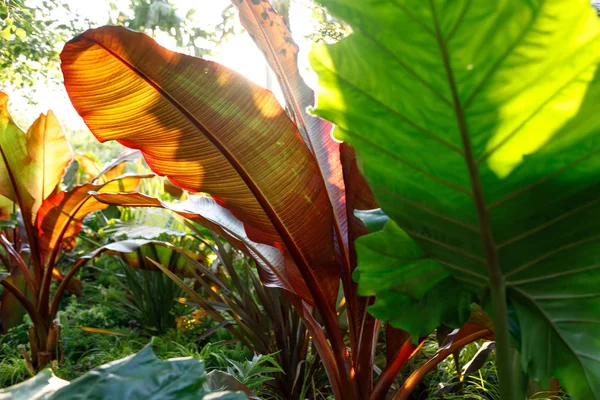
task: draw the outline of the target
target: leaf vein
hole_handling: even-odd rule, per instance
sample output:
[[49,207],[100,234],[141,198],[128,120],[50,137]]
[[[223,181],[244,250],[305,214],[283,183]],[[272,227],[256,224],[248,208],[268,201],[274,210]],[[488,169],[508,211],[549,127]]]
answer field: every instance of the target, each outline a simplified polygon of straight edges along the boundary
[[540,276],[536,276],[535,278],[526,279],[514,281],[506,281],[507,286],[511,286],[524,285],[553,279],[571,275],[596,269],[600,268],[600,264],[597,264],[589,266],[561,272],[557,273]]
[[419,75],[403,61],[399,58],[390,50],[377,40],[370,34],[366,31],[360,28],[360,33],[367,38],[374,44],[381,48],[384,52],[398,64],[402,67],[411,75],[430,90],[434,95],[440,99],[443,103],[452,108],[452,105],[448,99],[444,96],[423,78]]
[[463,151],[458,147],[448,142],[441,138],[418,125],[399,112],[387,106],[383,102],[369,94],[364,90],[358,87],[342,76],[338,72],[331,69],[322,64],[321,65],[322,67],[327,69],[338,78],[338,80],[342,82],[362,95],[374,103],[378,105],[406,123],[421,133],[451,150],[459,154],[464,156]]
[[498,249],[514,244],[531,236],[536,234],[553,225],[576,214],[589,208],[600,203],[600,198],[580,206],[568,211],[549,221],[514,237],[498,245]]
[[449,43],[461,24],[470,7],[472,3],[472,0],[467,0],[466,4],[465,5],[461,11],[461,13],[457,19],[457,20],[454,25],[445,39],[445,43]]
[[474,90],[465,103],[465,109],[468,109],[470,105],[477,96],[489,81],[491,77],[505,61],[508,57],[527,35],[534,25],[539,15],[539,12],[543,5],[542,1],[539,6],[535,11],[528,25],[526,26],[513,43],[507,50],[496,62],[491,68],[479,84]]
[[479,227],[465,223],[459,220],[453,219],[420,204],[390,191],[385,187],[377,184],[371,185],[384,192],[400,201],[412,206],[422,211],[454,224],[477,233],[480,233]]
[[[448,268],[467,274],[480,279],[487,283],[489,280],[486,276],[479,274],[475,272],[455,265],[441,260],[439,259],[433,258],[433,260]],[[466,282],[466,279],[462,279],[460,280],[465,280]]]
[[466,189],[451,183],[430,173],[399,157],[395,154],[369,140],[354,132],[344,129],[347,134],[354,137],[356,139],[360,140],[381,152],[385,154],[415,171],[420,173],[441,184],[447,187],[470,196],[472,195],[471,192]]
[[459,254],[476,261],[485,265],[486,260],[482,258],[464,250],[458,247],[453,246],[439,241],[422,234],[412,231],[403,228],[405,232],[406,232],[412,236],[416,237],[449,250],[457,254]]
[[431,35],[434,37],[436,36],[435,32],[432,29],[425,25],[425,23],[419,19],[409,11],[406,7],[394,0],[392,4],[401,10],[410,17],[413,21],[417,23]]
[[585,244],[595,241],[600,240],[600,234],[588,238],[577,241],[561,246],[546,253],[516,268],[503,276],[506,279],[518,273],[522,272],[544,260],[554,255],[566,250]]
[[567,87],[573,83],[579,76],[592,66],[596,66],[597,62],[596,60],[591,64],[587,65],[576,73],[562,85],[557,89],[545,100],[526,118],[511,132],[505,137],[495,146],[485,153],[480,159],[476,161],[478,166],[500,149],[522,130],[522,128],[529,122],[540,112],[558,95]]

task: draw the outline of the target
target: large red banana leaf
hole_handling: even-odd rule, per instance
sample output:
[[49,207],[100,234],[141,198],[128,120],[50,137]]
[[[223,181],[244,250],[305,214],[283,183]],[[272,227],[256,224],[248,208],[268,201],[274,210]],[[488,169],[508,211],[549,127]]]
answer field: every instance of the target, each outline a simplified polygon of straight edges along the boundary
[[[315,159],[303,142],[300,134],[270,92],[259,87],[238,74],[218,64],[172,52],[160,47],[148,36],[118,27],[103,27],[87,31],[66,44],[61,56],[65,85],[76,109],[99,140],[117,140],[128,147],[140,149],[152,169],[185,189],[209,193],[243,222],[249,238],[253,241],[278,246],[293,258],[310,288],[315,302],[329,309],[335,301],[340,273],[333,240],[333,212]],[[295,279],[289,283],[295,288],[301,283]]]
[[347,250],[348,238],[345,199],[345,187],[340,159],[340,144],[334,140],[331,134],[333,125],[329,122],[320,118],[308,115],[308,109],[315,104],[315,96],[313,90],[305,83],[299,72],[297,60],[299,50],[283,20],[282,16],[275,12],[269,1],[252,2],[248,1],[241,2],[235,0],[231,2],[238,8],[241,23],[251,36],[264,55],[267,62],[276,75],[285,99],[287,111],[302,135],[308,147],[315,156],[328,193],[330,201],[334,208],[335,222],[337,228],[342,239],[342,244]]
[[353,356],[362,390],[367,390],[371,383],[372,359],[372,345],[374,332],[378,327],[374,320],[365,310],[371,299],[356,297],[356,286],[351,279],[351,273],[357,264],[352,241],[364,233],[362,223],[353,216],[354,209],[377,208],[374,198],[364,179],[356,167],[354,152],[348,145],[338,143],[332,138],[331,131],[333,126],[329,122],[308,114],[308,109],[316,104],[313,90],[304,81],[299,72],[297,61],[299,50],[283,18],[274,10],[269,1],[231,1],[238,8],[241,22],[264,55],[269,65],[276,75],[285,99],[287,112],[295,122],[307,145],[316,158],[334,211],[334,225],[339,242],[343,269],[342,275],[350,325],[351,351],[362,354]]

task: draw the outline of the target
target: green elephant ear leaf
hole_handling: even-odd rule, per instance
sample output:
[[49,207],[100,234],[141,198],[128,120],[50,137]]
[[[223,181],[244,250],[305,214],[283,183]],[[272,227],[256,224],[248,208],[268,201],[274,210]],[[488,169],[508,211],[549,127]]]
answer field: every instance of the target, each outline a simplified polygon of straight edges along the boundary
[[[248,398],[241,390],[247,389],[239,382],[234,386],[225,384],[220,388],[213,388],[208,385],[203,362],[189,357],[176,358],[161,360],[156,356],[152,348],[155,338],[138,353],[100,366],[70,382],[58,378],[47,368],[34,377],[20,384],[0,390],[0,399],[9,399],[22,400],[29,399],[52,400],[66,399],[115,400],[143,399],[156,400],[174,399],[183,400],[209,399],[214,400],[244,400]],[[221,391],[224,385],[237,392]]]
[[[431,261],[441,265],[466,289],[479,296],[484,306],[489,307],[489,296],[492,278],[505,284],[506,293],[522,329],[521,362],[527,373],[539,380],[556,377],[575,399],[600,398],[600,251],[600,120],[598,110],[600,102],[600,21],[587,0],[513,0],[497,1],[479,0],[383,1],[321,0],[331,13],[351,24],[354,34],[336,44],[317,47],[310,59],[319,76],[318,115],[337,124],[336,137],[355,147],[366,177],[382,209],[397,225],[396,235],[407,234]],[[392,317],[395,302],[378,303],[398,295],[404,273],[394,273],[400,264],[377,262],[373,247],[358,246],[360,288],[377,296],[379,315]],[[409,290],[439,290],[426,280]],[[389,242],[378,247],[394,250],[392,236],[379,237]]]

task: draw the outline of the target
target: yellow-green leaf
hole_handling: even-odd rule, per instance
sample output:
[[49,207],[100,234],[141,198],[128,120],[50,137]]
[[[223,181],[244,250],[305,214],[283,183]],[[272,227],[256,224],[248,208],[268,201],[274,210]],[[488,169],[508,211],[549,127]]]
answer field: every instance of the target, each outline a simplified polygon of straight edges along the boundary
[[15,35],[21,39],[21,40],[25,40],[26,38],[26,32],[25,30],[21,28],[17,28],[15,31]]

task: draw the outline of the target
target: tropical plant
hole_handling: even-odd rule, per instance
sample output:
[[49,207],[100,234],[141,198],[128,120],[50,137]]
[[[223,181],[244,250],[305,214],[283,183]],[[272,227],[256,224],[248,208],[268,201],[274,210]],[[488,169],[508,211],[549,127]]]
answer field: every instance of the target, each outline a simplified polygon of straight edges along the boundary
[[[358,296],[352,273],[355,267],[354,239],[366,232],[366,228],[354,215],[354,209],[372,209],[377,207],[369,188],[358,171],[352,148],[334,141],[331,136],[332,125],[324,120],[309,116],[306,110],[314,103],[314,94],[300,76],[296,62],[298,50],[280,16],[274,12],[268,1],[234,1],[244,25],[264,54],[279,80],[286,102],[287,115],[271,93],[219,64],[169,51],[159,46],[148,36],[118,27],[104,27],[86,31],[67,44],[61,55],[65,85],[74,106],[97,138],[102,141],[115,140],[131,148],[140,149],[151,169],[188,191],[209,193],[213,199],[200,197],[200,211],[139,196],[139,204],[170,208],[212,230],[255,259],[262,283],[283,289],[308,330],[328,376],[335,396],[341,399],[383,399],[399,370],[416,351],[424,339],[416,335],[411,341],[406,333],[388,326],[386,330],[389,358],[375,385],[373,376],[374,352],[381,323],[365,312],[374,298]],[[449,342],[452,352],[470,341],[492,335],[488,328],[472,324],[465,327],[459,340]],[[465,298],[465,312],[447,312],[443,321],[457,327],[469,318],[469,298]],[[348,344],[338,317],[337,302],[340,280],[344,297]],[[406,304],[402,311],[425,317],[424,311],[413,312],[420,305],[415,301]],[[111,194],[112,204],[126,204],[131,198],[126,197],[119,203],[118,194]]]
[[[55,321],[58,304],[65,290],[78,291],[80,283],[71,279],[73,274],[63,275],[57,265],[63,248],[71,246],[74,236],[81,230],[82,219],[92,211],[108,208],[105,204],[99,202],[89,195],[89,191],[135,191],[142,176],[127,175],[98,184],[88,184],[74,187],[69,191],[60,190],[60,183],[64,173],[72,158],[70,147],[54,114],[49,111],[47,115],[42,115],[34,122],[26,133],[22,132],[10,117],[7,107],[8,97],[0,91],[0,200],[3,210],[0,214],[9,219],[0,232],[0,262],[5,272],[0,272],[0,285],[4,287],[0,307],[0,317],[4,331],[20,323],[25,311],[31,318],[33,325],[29,333],[31,353],[30,367],[37,370],[58,357],[58,345],[59,327]],[[53,277],[61,282],[53,297],[50,292]]]
[[56,399],[85,397],[92,399],[133,399],[137,398],[150,399],[189,399],[242,400],[248,398],[244,393],[214,392],[210,386],[202,362],[190,357],[172,359],[161,361],[154,354],[151,342],[138,353],[100,366],[71,382],[58,378],[47,368],[28,381],[0,391],[0,399],[29,399],[33,398]]
[[[265,399],[265,395],[259,391],[264,384],[275,379],[271,374],[284,372],[271,355],[259,355],[255,354],[251,360],[246,360],[243,362],[238,362],[227,359],[223,361],[229,364],[226,369],[228,374],[236,378],[250,389],[254,393],[258,393],[262,396],[260,398]],[[280,397],[272,397],[275,398],[282,398]]]
[[[196,225],[188,224],[195,234],[216,257],[214,261],[206,253],[195,253],[162,241],[132,240],[114,243],[108,247],[107,254],[118,254],[128,265],[145,270],[149,273],[164,272],[164,279],[168,279],[187,294],[187,298],[172,295],[171,302],[178,298],[183,304],[200,308],[219,324],[200,336],[205,337],[221,328],[229,330],[238,340],[254,352],[260,354],[272,354],[283,373],[275,375],[275,380],[269,384],[273,392],[286,399],[298,399],[305,379],[310,379],[313,371],[306,361],[309,350],[309,334],[291,305],[290,301],[281,289],[264,287],[253,269],[249,268],[247,256],[243,256],[227,245],[214,233],[211,241]],[[202,216],[210,213],[233,219],[230,213],[218,205],[211,198],[193,196],[188,200],[174,206],[138,193],[125,194],[97,193],[96,199],[105,203],[139,207],[144,206],[165,207],[204,225]],[[236,243],[232,235],[244,235],[242,224],[237,221],[235,225],[221,225],[232,232],[227,237],[232,243]],[[184,281],[184,277],[193,278],[191,286]],[[240,267],[246,270],[244,274],[237,272]],[[248,248],[238,247],[247,253]]]
[[[320,87],[316,114],[337,124],[336,137],[356,147],[363,171],[381,206],[391,219],[382,232],[357,240],[359,294],[378,296],[370,311],[376,316],[408,331],[424,333],[444,319],[447,313],[465,308],[472,297],[493,315],[497,363],[502,399],[515,399],[510,342],[514,342],[520,354],[520,366],[530,376],[543,383],[556,376],[574,399],[600,398],[600,345],[598,243],[600,122],[597,109],[600,98],[600,21],[588,1],[376,1],[366,2],[322,0],[330,12],[350,24],[354,34],[335,45],[320,47],[312,54],[312,65],[319,76]],[[424,304],[420,316],[400,311],[412,300]]]
[[120,276],[118,276],[116,286],[103,291],[110,300],[126,315],[136,322],[143,331],[150,334],[158,335],[163,334],[169,330],[176,327],[176,318],[183,313],[176,300],[182,296],[183,292],[172,280],[158,270],[136,269],[120,261]]

